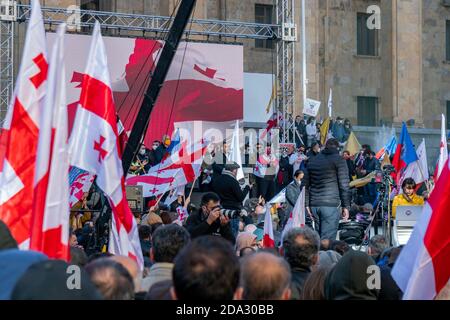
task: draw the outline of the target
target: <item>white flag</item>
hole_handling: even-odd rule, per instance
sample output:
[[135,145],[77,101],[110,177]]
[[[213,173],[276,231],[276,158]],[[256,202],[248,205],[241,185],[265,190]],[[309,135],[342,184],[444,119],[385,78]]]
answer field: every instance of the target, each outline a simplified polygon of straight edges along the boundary
[[240,167],[237,172],[236,180],[240,180],[245,178],[242,167],[242,161],[240,149],[239,136],[239,120],[236,120],[235,125],[235,129],[234,129],[230,148],[231,150],[230,160],[236,162]]
[[328,104],[329,118],[332,118],[333,100],[332,102],[332,89],[330,88],[329,98],[328,100]]
[[416,183],[418,184],[428,180],[429,176],[426,149],[425,140],[424,138],[422,142],[416,151],[418,158],[418,160],[412,163],[406,168],[401,181],[407,178],[413,178]]
[[445,164],[448,159],[448,149],[447,144],[445,116],[442,114],[441,134],[440,149],[440,153],[437,170],[437,174],[435,174],[437,180],[442,172],[443,169]]
[[287,222],[283,230],[282,235],[282,240],[284,237],[290,229],[297,228],[304,227],[306,223],[305,206],[305,188],[303,188],[301,193],[300,194]]

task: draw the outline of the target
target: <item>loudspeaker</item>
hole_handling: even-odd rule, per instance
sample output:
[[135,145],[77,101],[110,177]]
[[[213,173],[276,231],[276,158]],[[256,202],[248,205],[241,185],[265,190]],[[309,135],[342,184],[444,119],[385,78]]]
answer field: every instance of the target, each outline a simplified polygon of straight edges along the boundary
[[143,190],[143,186],[126,186],[126,195],[129,206],[132,211],[137,212],[143,212],[144,208]]

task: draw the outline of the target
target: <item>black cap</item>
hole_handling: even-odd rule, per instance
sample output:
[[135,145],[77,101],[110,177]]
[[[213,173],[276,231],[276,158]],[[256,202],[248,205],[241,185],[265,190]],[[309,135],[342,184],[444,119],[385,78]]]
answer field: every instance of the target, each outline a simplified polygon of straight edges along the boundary
[[225,170],[229,171],[233,171],[233,170],[241,168],[240,167],[240,165],[235,162],[231,162],[233,163],[228,163],[224,166]]

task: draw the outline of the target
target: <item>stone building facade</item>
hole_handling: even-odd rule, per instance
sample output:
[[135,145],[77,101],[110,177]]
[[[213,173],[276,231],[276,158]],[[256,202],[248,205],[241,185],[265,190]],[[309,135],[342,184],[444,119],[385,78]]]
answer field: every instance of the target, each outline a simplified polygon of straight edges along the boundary
[[[450,2],[446,0],[306,0],[307,66],[307,96],[319,100],[326,105],[331,87],[333,92],[334,115],[349,118],[355,125],[376,126],[381,123],[398,125],[404,120],[417,127],[436,128],[440,127],[440,116],[442,112],[450,118]],[[252,22],[259,21],[275,21],[275,0],[198,0],[194,18]],[[116,12],[167,16],[171,14],[177,0],[41,0],[42,6],[65,7],[75,4],[84,8]],[[240,42],[244,44],[244,72],[271,73],[275,70],[276,53],[268,43],[258,43],[254,40],[210,39],[216,41]],[[296,42],[296,115],[301,112],[302,91],[301,54],[301,41]],[[380,9],[379,28],[371,31],[363,30],[361,22],[368,7],[375,5]],[[17,30],[16,61],[20,61],[20,51],[24,36],[23,23]],[[301,0],[294,0],[298,35],[301,36]],[[322,107],[321,118],[327,115],[326,107]]]

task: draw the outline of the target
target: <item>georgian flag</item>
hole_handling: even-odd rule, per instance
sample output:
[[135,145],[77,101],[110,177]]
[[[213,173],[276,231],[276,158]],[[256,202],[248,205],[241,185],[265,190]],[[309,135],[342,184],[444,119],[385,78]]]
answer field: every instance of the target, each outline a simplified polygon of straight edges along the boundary
[[127,203],[121,158],[118,128],[105,49],[100,30],[100,24],[96,22],[93,33],[87,66],[82,78],[80,99],[70,139],[71,165],[75,166],[97,176],[96,184],[108,197],[112,210],[112,226],[110,232],[109,252],[130,257],[137,261],[142,270],[143,260],[136,222]]
[[41,118],[36,166],[33,212],[31,223],[30,249],[42,252],[51,258],[69,261],[70,256],[69,245],[69,217],[70,213],[69,200],[69,163],[67,139],[68,133],[68,120],[65,83],[64,52],[64,39],[66,24],[61,24],[58,28],[56,41],[53,47],[47,83],[47,91],[43,108],[41,114]]
[[29,245],[30,229],[35,181],[35,166],[38,141],[41,125],[40,113],[42,109],[44,98],[46,93],[48,64],[45,33],[40,4],[38,0],[31,0],[31,16],[28,25],[20,68],[18,74],[15,88],[0,137],[0,217],[8,226],[21,249],[27,249]]

